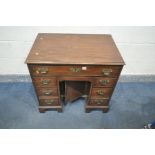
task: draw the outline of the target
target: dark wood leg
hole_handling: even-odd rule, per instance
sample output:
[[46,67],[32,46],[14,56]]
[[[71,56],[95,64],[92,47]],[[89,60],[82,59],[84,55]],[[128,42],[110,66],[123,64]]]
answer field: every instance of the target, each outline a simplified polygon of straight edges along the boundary
[[45,113],[46,109],[40,108],[39,109],[40,114],[41,113]]
[[85,109],[86,114],[87,113],[90,113],[91,110],[87,108],[88,109]]
[[104,113],[107,113],[109,110],[109,108],[105,108],[101,111]]
[[61,113],[62,113],[62,108],[57,109],[58,112]]

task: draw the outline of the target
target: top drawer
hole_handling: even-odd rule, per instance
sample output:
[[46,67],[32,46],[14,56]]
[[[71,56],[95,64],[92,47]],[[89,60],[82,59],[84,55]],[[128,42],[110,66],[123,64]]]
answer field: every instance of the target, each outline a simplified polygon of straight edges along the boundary
[[59,66],[41,65],[29,65],[30,70],[33,76],[59,76],[63,75],[63,76],[67,75],[68,76],[97,76],[114,77],[118,77],[119,73],[120,74],[122,66],[87,66],[83,65],[69,66]]

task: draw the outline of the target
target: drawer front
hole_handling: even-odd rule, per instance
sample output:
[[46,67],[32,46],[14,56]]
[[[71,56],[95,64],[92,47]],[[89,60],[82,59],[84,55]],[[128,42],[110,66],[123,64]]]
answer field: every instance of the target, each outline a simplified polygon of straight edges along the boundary
[[122,67],[120,66],[80,66],[51,66],[31,65],[33,66],[29,66],[32,74],[34,76],[59,76],[63,75],[76,76],[76,75],[81,76],[96,76],[113,77],[118,77],[118,76],[120,72]]
[[34,79],[33,77],[33,81],[35,85],[35,86],[40,87],[51,87],[56,86],[56,78],[52,77],[53,78],[48,78],[44,77],[46,78],[42,77],[35,77]]
[[36,89],[37,91],[38,96],[50,96],[50,97],[54,96],[58,96],[58,93],[57,88],[38,88]]
[[108,104],[109,100],[107,99],[97,98],[95,99],[91,99],[89,103],[87,104],[90,106],[108,106]]
[[110,98],[112,92],[112,88],[93,88],[92,91],[92,95],[91,93],[93,99],[94,98],[103,98],[101,97],[106,98]]
[[60,104],[58,100],[58,98],[50,98],[46,99],[40,99],[40,104],[39,102],[40,106],[59,106]]
[[97,77],[99,78],[95,78],[94,85],[94,87],[112,87],[116,84],[117,80],[116,78],[111,78]]

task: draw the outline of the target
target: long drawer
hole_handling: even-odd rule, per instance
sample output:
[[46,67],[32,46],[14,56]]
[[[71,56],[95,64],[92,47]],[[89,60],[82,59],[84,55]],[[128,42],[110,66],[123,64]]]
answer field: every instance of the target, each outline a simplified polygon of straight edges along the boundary
[[30,71],[31,69],[31,74],[34,76],[66,76],[64,75],[71,76],[96,76],[113,77],[118,77],[119,74],[121,70],[122,66],[87,66],[83,65],[71,66],[59,66],[41,65],[29,65]]

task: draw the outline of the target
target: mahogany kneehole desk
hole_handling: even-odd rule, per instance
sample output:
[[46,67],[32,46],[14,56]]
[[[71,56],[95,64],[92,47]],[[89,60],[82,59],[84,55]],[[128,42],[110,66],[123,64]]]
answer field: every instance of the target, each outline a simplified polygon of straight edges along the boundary
[[80,97],[83,97],[85,100],[85,111],[89,112],[94,109],[100,109],[104,112],[107,112],[109,109],[109,102],[122,69],[124,64],[124,62],[111,36],[112,35],[88,34],[49,34],[43,33],[38,35],[26,60],[37,96],[39,103],[39,111],[44,112],[49,109],[55,109],[59,112],[62,112],[64,104],[69,102],[74,103],[74,101]]

